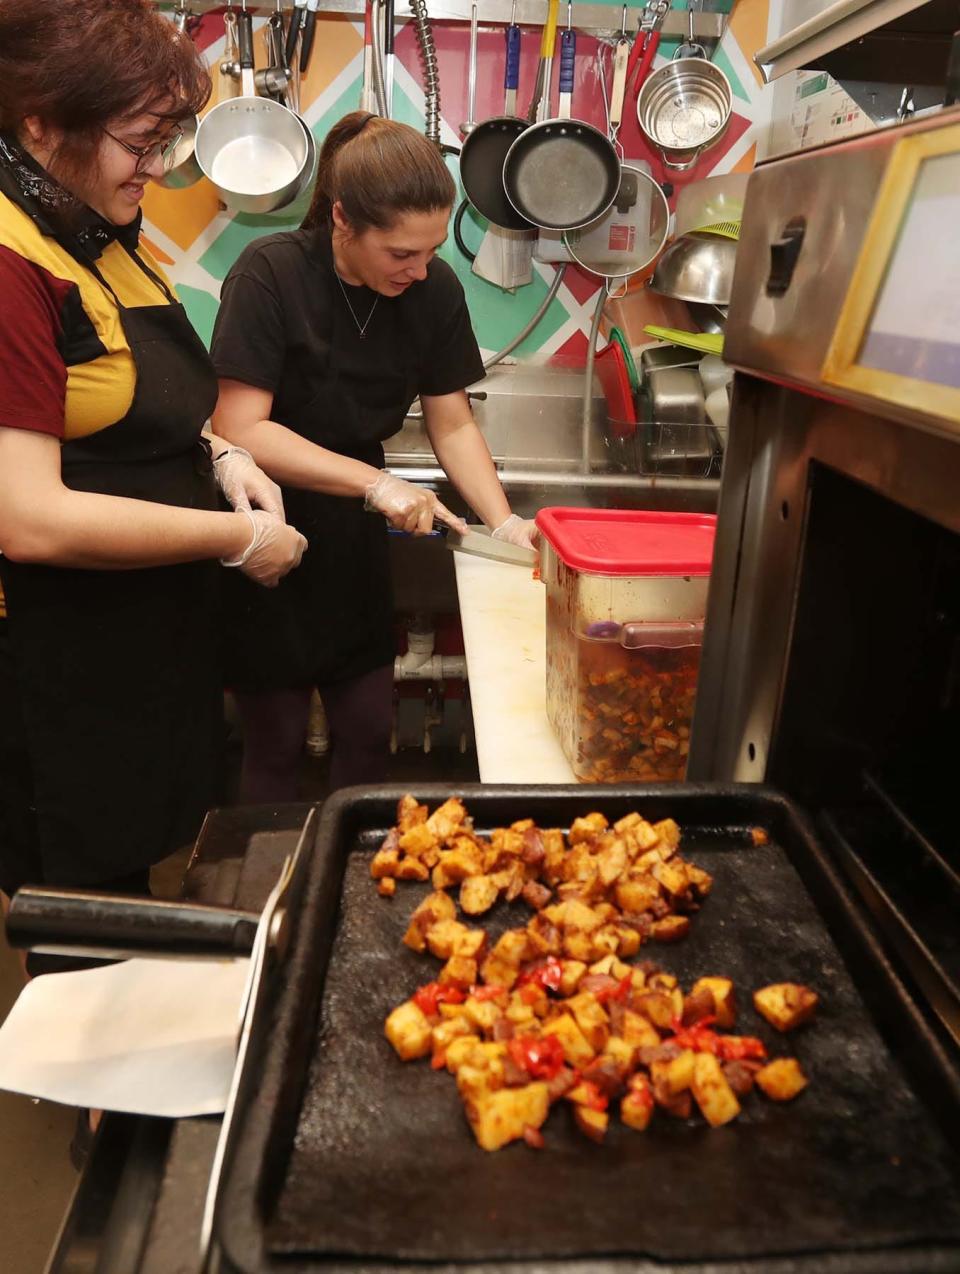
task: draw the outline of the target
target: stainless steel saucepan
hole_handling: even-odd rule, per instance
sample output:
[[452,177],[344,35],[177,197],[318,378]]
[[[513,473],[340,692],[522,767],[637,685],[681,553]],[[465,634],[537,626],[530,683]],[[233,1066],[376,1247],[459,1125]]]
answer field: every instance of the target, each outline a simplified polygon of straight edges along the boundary
[[251,13],[244,8],[238,19],[242,89],[242,97],[221,103],[205,116],[197,130],[196,155],[201,170],[216,188],[224,204],[231,210],[250,213],[268,213],[286,205],[299,194],[304,170],[310,164],[310,146],[305,128],[298,116],[281,103],[256,96]]

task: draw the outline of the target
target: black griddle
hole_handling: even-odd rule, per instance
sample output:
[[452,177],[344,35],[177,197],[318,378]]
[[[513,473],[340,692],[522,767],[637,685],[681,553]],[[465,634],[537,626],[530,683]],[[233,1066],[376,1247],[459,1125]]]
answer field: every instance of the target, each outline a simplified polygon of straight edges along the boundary
[[[432,1072],[426,1062],[401,1064],[382,1034],[385,1015],[440,967],[399,943],[410,913],[428,887],[400,883],[394,900],[380,899],[369,876],[369,858],[392,823],[401,789],[345,791],[328,802],[323,814],[294,944],[270,1020],[260,1022],[252,1060],[258,1081],[230,1130],[216,1237],[229,1266],[239,1270],[536,1269],[572,1271],[631,1269],[798,1271],[960,1270],[960,1159],[950,1146],[960,1131],[960,1086],[956,1072],[907,996],[800,815],[787,799],[760,787],[701,785],[597,789],[433,785],[414,793],[432,807],[455,792],[463,797],[480,831],[530,816],[540,825],[568,827],[573,818],[599,808],[612,820],[635,808],[651,819],[674,816],[684,829],[682,853],[714,874],[715,887],[683,943],[642,947],[639,958],[655,959],[686,985],[710,972],[733,977],[742,999],[737,1030],[765,1038],[772,1055],[797,1055],[812,1084],[794,1103],[776,1104],[755,1093],[744,1099],[741,1118],[721,1130],[658,1115],[643,1135],[619,1126],[614,1116],[606,1142],[598,1147],[576,1132],[566,1108],[551,1113],[542,1153],[517,1144],[491,1155],[475,1146],[452,1077]],[[781,1037],[752,1011],[749,991],[781,979],[808,983],[822,995],[816,1023]],[[493,933],[525,921],[529,910],[520,902],[483,918]],[[767,830],[770,844],[753,846],[752,826]]]

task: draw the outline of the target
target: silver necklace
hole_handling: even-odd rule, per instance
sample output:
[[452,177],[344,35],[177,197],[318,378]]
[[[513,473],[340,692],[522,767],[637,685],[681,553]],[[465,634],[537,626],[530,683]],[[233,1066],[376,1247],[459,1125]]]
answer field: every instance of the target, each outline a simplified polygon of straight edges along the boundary
[[380,298],[380,294],[377,294],[366,319],[362,325],[357,317],[341,278],[335,268],[334,272],[341,290],[342,294],[356,326],[361,340],[365,339],[365,334],[375,311]]

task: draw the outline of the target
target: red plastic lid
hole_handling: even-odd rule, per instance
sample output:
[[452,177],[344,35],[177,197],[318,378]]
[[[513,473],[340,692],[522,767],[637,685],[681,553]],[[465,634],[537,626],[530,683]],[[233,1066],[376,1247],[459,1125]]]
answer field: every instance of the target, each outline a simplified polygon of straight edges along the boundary
[[541,509],[536,518],[538,527],[566,565],[577,570],[594,574],[626,576],[709,576],[712,559],[716,524],[715,515],[672,512],[570,508]]

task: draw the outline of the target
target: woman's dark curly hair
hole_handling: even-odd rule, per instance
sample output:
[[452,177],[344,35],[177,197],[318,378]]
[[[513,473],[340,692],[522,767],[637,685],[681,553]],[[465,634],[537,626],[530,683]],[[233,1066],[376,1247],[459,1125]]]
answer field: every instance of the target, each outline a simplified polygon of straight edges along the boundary
[[155,112],[159,124],[178,121],[197,113],[206,103],[212,86],[202,58],[189,38],[183,36],[145,0],[0,0],[0,130],[18,137],[25,119],[34,116],[64,133],[57,155],[58,168],[81,173],[94,159],[106,124]]

